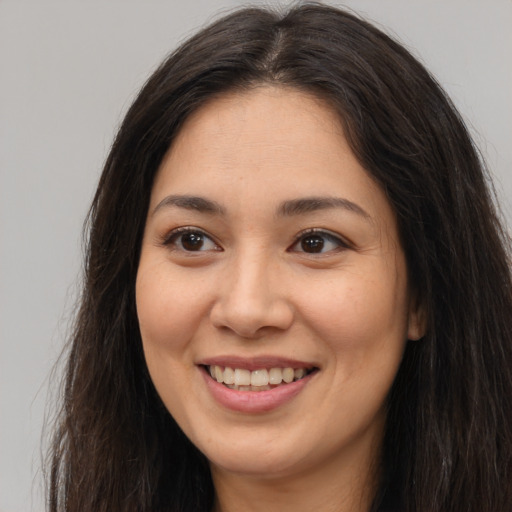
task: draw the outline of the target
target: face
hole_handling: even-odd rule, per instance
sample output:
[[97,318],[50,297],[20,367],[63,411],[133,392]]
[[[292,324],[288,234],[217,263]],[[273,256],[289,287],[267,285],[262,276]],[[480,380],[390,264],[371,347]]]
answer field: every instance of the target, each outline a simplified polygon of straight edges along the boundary
[[385,400],[400,363],[406,341],[420,336],[417,313],[411,308],[404,255],[399,242],[394,214],[385,196],[352,155],[336,115],[322,101],[296,90],[261,87],[245,93],[234,93],[214,99],[188,119],[162,163],[153,185],[136,284],[137,309],[144,351],[151,378],[166,407],[190,439],[209,458],[213,470],[249,475],[286,476],[345,465],[374,457],[385,425]]

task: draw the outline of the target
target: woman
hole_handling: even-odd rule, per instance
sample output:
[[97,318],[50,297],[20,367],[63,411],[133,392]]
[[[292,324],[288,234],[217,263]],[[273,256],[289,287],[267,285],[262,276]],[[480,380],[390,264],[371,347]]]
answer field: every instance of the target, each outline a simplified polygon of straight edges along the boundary
[[431,76],[405,49],[356,16],[325,6],[303,4],[282,16],[266,10],[244,9],[218,21],[185,43],[154,72],[127,114],[106,163],[90,213],[90,236],[83,296],[70,349],[64,405],[53,447],[49,503],[51,510],[145,510],[204,511],[303,509],[366,511],[504,511],[512,509],[512,326],[512,285],[505,236],[496,217],[483,166],[459,115]]

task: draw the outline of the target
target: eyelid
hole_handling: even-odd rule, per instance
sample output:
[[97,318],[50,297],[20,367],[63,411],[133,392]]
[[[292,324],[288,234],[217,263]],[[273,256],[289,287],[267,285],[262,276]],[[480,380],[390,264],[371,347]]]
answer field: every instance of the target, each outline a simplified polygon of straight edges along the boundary
[[[339,234],[324,228],[308,228],[303,230],[296,235],[294,240],[290,247],[289,247],[288,251],[292,251],[293,249],[301,240],[309,235],[317,235],[322,236],[335,242],[339,244],[339,249],[348,249],[353,247],[353,244]],[[310,254],[314,256],[322,256],[327,254],[333,251],[328,251],[324,253],[307,253],[304,251],[296,251],[306,254]]]
[[[198,233],[202,235],[206,238],[213,242],[218,249],[215,250],[222,250],[221,246],[215,238],[203,229],[199,228],[195,226],[182,226],[171,230],[165,234],[162,240],[162,245],[166,246],[170,246],[174,243],[175,239],[181,235],[188,233]],[[205,251],[188,251],[191,252],[207,252]]]
[[[352,248],[352,244],[344,237],[330,230],[322,228],[308,228],[299,232],[295,237],[293,242],[286,251],[293,252],[294,248],[301,240],[309,235],[319,235],[339,245],[340,250]],[[188,233],[198,233],[211,241],[216,246],[216,250],[223,250],[217,240],[211,235],[203,229],[195,226],[182,226],[173,229],[164,235],[161,241],[162,245],[167,246],[172,245],[179,236]],[[295,251],[298,252],[319,256],[325,255],[334,251],[332,250],[321,253],[308,253],[305,251]],[[186,251],[193,253],[196,251]],[[198,252],[207,252],[205,251],[197,251]]]

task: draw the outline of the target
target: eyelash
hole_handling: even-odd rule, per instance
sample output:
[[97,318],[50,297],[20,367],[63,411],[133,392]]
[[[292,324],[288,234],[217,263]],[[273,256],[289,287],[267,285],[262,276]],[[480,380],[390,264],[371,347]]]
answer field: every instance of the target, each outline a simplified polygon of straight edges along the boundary
[[[350,244],[345,241],[337,235],[329,231],[324,230],[322,229],[314,228],[303,231],[297,235],[294,242],[290,247],[289,251],[292,251],[298,244],[302,244],[310,237],[315,236],[323,240],[319,251],[306,252],[305,250],[301,251],[297,251],[307,254],[326,254],[333,251],[338,252],[350,248]],[[336,249],[331,249],[327,251],[321,252],[325,244],[325,240],[329,241],[336,245]]]
[[[300,232],[296,237],[294,241],[287,251],[292,252],[300,252],[306,254],[320,255],[335,251],[336,252],[349,248],[350,244],[345,241],[335,234],[325,230],[314,228]],[[222,251],[222,248],[217,244],[213,238],[200,229],[191,227],[181,227],[173,230],[167,235],[163,241],[163,246],[173,246],[173,248],[186,253],[190,253],[210,251]],[[179,241],[180,237],[187,234],[198,235],[197,241],[201,241],[201,245],[199,246],[199,250],[194,250],[183,247],[183,240]],[[308,238],[318,237],[320,244],[319,246],[311,245],[314,250],[310,252],[303,250],[295,250],[296,246],[301,243],[302,249]],[[336,247],[327,251],[323,251],[326,241],[335,245]],[[206,240],[215,246],[213,248],[201,250]],[[181,247],[177,247],[177,243],[181,243]]]
[[[172,230],[165,238],[163,242],[163,246],[174,246],[174,248],[182,251],[187,253],[204,252],[200,250],[196,251],[192,250],[188,250],[183,247],[183,241],[181,241],[182,248],[176,247],[180,237],[186,234],[199,235],[203,239],[203,243],[205,239],[210,241],[215,247],[208,250],[213,250],[220,251],[222,250],[212,237],[208,235],[201,229],[189,226],[191,227],[183,227]],[[203,244],[199,247],[201,249]]]

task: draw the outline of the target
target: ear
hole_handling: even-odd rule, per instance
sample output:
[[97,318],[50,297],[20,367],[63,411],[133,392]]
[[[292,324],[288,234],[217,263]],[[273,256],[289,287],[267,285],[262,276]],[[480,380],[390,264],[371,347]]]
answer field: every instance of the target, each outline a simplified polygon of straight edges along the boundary
[[414,341],[421,339],[425,335],[427,326],[426,315],[426,309],[422,301],[418,297],[415,293],[410,300],[408,316],[408,324],[407,339]]

